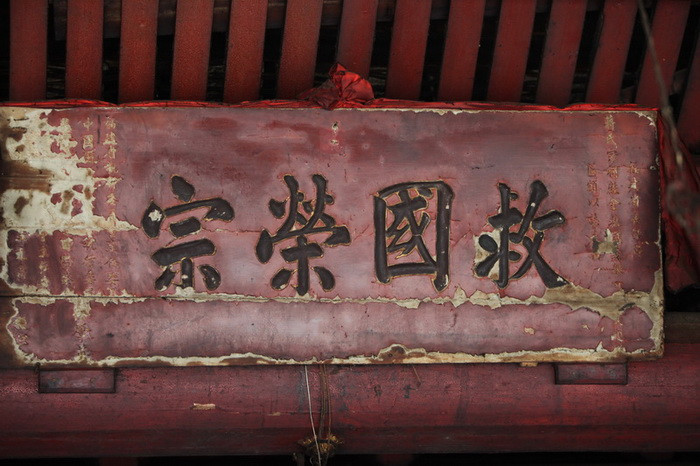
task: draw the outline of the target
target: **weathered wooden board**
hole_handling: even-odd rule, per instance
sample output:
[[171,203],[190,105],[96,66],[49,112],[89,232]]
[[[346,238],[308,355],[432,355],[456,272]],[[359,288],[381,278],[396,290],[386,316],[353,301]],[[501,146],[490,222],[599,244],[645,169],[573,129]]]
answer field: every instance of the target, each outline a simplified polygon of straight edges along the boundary
[[196,365],[307,363],[607,361],[654,357],[662,353],[662,283],[660,257],[655,113],[644,111],[551,111],[371,109],[115,108],[32,109],[1,108],[2,188],[0,363],[2,367],[36,364],[51,366]]

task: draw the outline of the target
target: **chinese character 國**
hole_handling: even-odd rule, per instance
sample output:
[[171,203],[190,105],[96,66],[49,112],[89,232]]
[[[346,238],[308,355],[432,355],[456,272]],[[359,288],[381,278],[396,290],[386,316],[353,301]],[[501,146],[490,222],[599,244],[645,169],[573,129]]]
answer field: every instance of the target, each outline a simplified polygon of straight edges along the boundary
[[[423,274],[434,275],[433,284],[439,292],[447,286],[449,279],[449,231],[451,207],[453,192],[447,184],[441,181],[433,182],[413,182],[397,184],[381,190],[374,198],[375,250],[375,272],[380,282],[389,283],[393,277]],[[436,211],[434,255],[425,243],[425,233],[431,221],[428,209],[430,204],[429,199],[436,197]],[[407,256],[413,252],[417,253],[417,260],[397,261],[402,257]],[[390,256],[395,253],[396,263],[390,263]],[[387,223],[387,216],[391,216],[391,222]]]

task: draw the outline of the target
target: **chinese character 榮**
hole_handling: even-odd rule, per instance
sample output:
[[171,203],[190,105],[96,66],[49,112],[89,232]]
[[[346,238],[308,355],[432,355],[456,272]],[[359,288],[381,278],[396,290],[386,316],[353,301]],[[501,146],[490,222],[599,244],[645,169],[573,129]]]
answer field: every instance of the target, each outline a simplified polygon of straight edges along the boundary
[[[292,242],[290,246],[281,250],[282,257],[288,263],[296,263],[296,292],[303,297],[310,289],[310,260],[321,257],[323,253],[322,245],[327,246],[345,245],[350,243],[350,234],[347,227],[336,225],[336,220],[324,211],[326,206],[334,203],[334,197],[327,192],[327,181],[323,176],[316,174],[311,177],[316,190],[316,198],[307,200],[304,193],[300,191],[298,182],[294,176],[285,174],[284,179],[290,194],[289,199],[284,201],[270,200],[269,209],[276,218],[283,218],[286,210],[287,218],[273,236],[266,229],[261,232],[256,248],[256,255],[260,262],[267,263],[272,256],[275,244],[285,241]],[[322,288],[327,291],[335,287],[335,277],[331,271],[321,266],[313,266],[313,270],[319,278]],[[272,277],[271,286],[276,289],[282,289],[290,283],[294,270],[283,268]],[[310,239],[313,235],[327,235],[321,244]]]

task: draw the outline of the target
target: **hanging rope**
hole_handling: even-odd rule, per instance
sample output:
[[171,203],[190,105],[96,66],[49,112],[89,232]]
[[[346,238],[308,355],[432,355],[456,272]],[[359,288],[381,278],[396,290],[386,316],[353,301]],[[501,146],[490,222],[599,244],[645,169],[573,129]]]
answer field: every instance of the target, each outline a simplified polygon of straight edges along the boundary
[[656,50],[655,43],[652,33],[648,15],[644,6],[643,0],[637,0],[640,17],[647,44],[647,50],[650,55],[653,66],[655,78],[658,84],[661,107],[661,114],[670,132],[670,140],[678,169],[682,170],[684,166],[684,160],[679,137],[673,114],[673,109],[669,101],[666,84],[663,77],[663,73],[661,67]]
[[[677,266],[681,262],[677,259],[671,261],[678,273],[696,277],[696,282],[700,270],[699,266],[700,252],[697,245],[697,241],[700,236],[700,218],[697,214],[700,204],[700,178],[693,165],[688,159],[680,140],[662,71],[651,29],[650,22],[642,0],[637,0],[639,13],[643,30],[646,37],[647,48],[653,67],[655,78],[658,85],[661,105],[661,118],[667,130],[672,156],[671,167],[664,167],[663,160],[659,161],[663,170],[666,184],[662,186],[662,193],[665,192],[662,204],[668,215],[666,229],[666,243],[677,246],[683,244],[688,257],[684,258],[684,266]],[[683,232],[675,228],[674,221],[682,228]],[[675,165],[675,169],[670,168]]]
[[304,370],[306,386],[308,402],[309,410],[309,415],[312,429],[313,439],[316,449],[318,461],[319,466],[321,463],[321,455],[317,436],[314,424],[312,409],[311,395],[310,390],[307,366],[304,366]]
[[304,448],[304,452],[310,459],[312,464],[319,466],[323,466],[327,464],[328,459],[334,455],[338,447],[343,442],[331,432],[331,401],[329,379],[327,366],[321,365],[319,368],[319,379],[321,400],[320,401],[320,412],[318,430],[316,429],[312,412],[311,392],[308,375],[308,368],[304,365],[304,369],[310,418],[313,436],[302,440],[298,442]]

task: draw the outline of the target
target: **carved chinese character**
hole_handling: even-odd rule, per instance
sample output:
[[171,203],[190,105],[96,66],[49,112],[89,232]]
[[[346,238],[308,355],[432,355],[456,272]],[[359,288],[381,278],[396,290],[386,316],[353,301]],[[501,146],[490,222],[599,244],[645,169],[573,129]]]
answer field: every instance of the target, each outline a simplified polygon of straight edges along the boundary
[[[334,218],[325,213],[325,207],[334,203],[334,198],[326,192],[327,180],[317,173],[311,177],[316,189],[316,196],[314,200],[305,200],[305,194],[300,192],[297,180],[292,175],[285,175],[284,180],[290,192],[288,209],[286,207],[287,201],[270,200],[269,209],[276,218],[282,218],[287,213],[286,220],[273,237],[266,229],[261,232],[256,248],[256,254],[261,263],[267,263],[271,257],[276,243],[294,238],[296,245],[281,250],[281,255],[288,264],[296,262],[297,282],[295,289],[299,295],[304,295],[308,292],[310,284],[309,263],[310,259],[323,256],[323,250],[318,243],[309,241],[308,236],[326,233],[330,233],[321,244],[331,246],[350,243],[350,235],[346,226],[337,226]],[[335,277],[328,269],[314,265],[313,270],[317,275],[324,290],[329,291],[335,286]],[[288,285],[295,271],[283,268],[274,275],[271,281],[271,286],[276,289],[282,289]]]
[[[392,277],[423,274],[434,275],[433,282],[436,289],[440,291],[447,286],[449,278],[449,233],[451,206],[453,195],[451,188],[441,180],[434,182],[413,182],[394,185],[380,191],[374,200],[375,246],[375,272],[380,282],[389,283]],[[430,200],[437,196],[435,218],[435,244],[433,254],[426,244],[426,230],[431,221],[428,211],[430,204]],[[394,260],[407,256],[415,252],[417,260],[404,262],[389,263],[389,255],[395,254]],[[387,223],[388,212],[392,220]]]
[[[171,180],[171,187],[174,194],[183,203],[163,209],[154,202],[149,205],[142,218],[142,226],[146,234],[151,238],[155,238],[159,236],[163,222],[167,218],[202,208],[208,209],[203,218],[204,222],[217,220],[230,221],[234,218],[234,210],[228,202],[220,198],[216,198],[194,201],[195,188],[180,176],[173,176]],[[173,268],[174,264],[179,264],[180,282],[179,286],[183,288],[194,287],[194,258],[216,254],[215,245],[208,239],[198,239],[159,249],[152,255],[152,259],[163,268],[163,273],[155,280],[155,288],[161,291],[166,289],[170,286],[177,274]],[[169,227],[170,233],[178,239],[199,232],[202,226],[200,220],[191,216],[184,219],[170,223]],[[205,285],[208,290],[214,290],[220,285],[221,279],[220,273],[213,267],[209,265],[199,265],[199,269],[203,277]]]
[[[508,285],[509,279],[516,279],[521,277],[534,265],[545,286],[552,288],[562,286],[569,283],[556,273],[545,261],[539,252],[546,230],[565,223],[565,217],[558,211],[552,210],[538,217],[534,217],[542,201],[549,195],[544,183],[536,179],[530,186],[530,196],[524,216],[518,209],[510,206],[510,200],[518,200],[518,195],[512,191],[506,184],[500,183],[498,187],[500,193],[501,205],[500,213],[487,219],[489,224],[498,230],[499,241],[494,240],[492,236],[484,234],[479,237],[479,245],[490,254],[482,261],[476,265],[475,271],[478,276],[483,277],[488,276],[493,267],[498,263],[498,277],[495,281],[500,288],[504,288]],[[510,276],[510,262],[516,262],[522,258],[522,254],[509,248],[512,243],[522,243],[527,255],[516,272]],[[526,236],[531,227],[535,231],[534,239]],[[511,227],[521,224],[516,232],[511,232]]]

